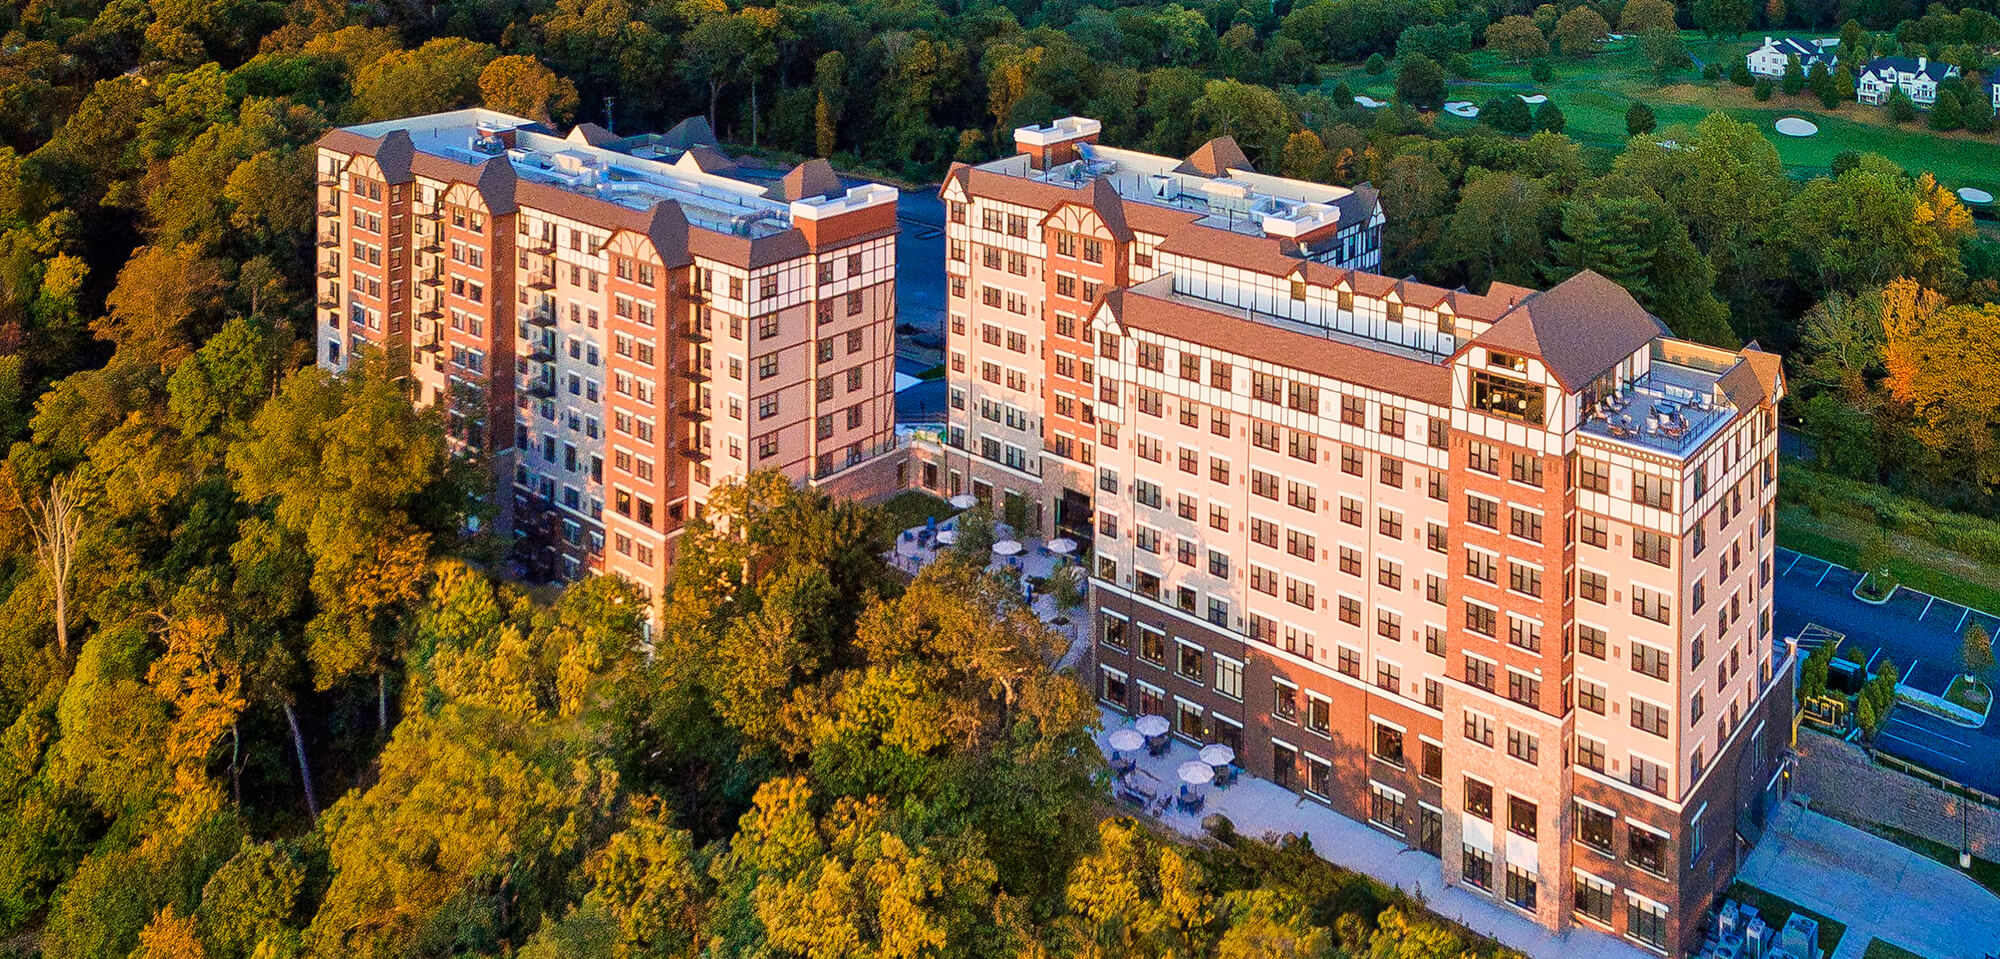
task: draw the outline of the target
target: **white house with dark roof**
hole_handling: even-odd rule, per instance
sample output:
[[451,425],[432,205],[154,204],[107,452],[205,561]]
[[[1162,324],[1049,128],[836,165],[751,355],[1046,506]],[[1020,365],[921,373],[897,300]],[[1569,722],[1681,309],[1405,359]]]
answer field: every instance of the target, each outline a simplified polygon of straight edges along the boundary
[[1746,56],[1747,67],[1754,76],[1782,77],[1791,58],[1796,56],[1805,72],[1809,75],[1815,63],[1824,63],[1830,72],[1837,64],[1836,48],[1839,42],[1838,38],[1827,38],[1804,40],[1792,38],[1774,38],[1766,35],[1762,45]]
[[1981,85],[1987,95],[1986,100],[1996,114],[2000,114],[2000,79],[1994,79],[1989,74],[1989,79]]
[[1961,74],[1958,67],[1923,57],[1883,57],[1872,60],[1856,78],[1858,102],[1880,105],[1888,100],[1891,90],[1900,87],[1916,105],[1927,107],[1935,102],[1939,85],[1944,79]]

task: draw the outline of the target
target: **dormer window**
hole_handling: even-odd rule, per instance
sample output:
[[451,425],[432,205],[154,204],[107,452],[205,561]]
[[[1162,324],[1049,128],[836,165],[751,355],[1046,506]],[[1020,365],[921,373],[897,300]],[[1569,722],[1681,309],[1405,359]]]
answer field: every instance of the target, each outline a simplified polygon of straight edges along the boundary
[[1496,351],[1488,351],[1488,362],[1489,366],[1525,373],[1527,369],[1527,363],[1526,358],[1518,355]]

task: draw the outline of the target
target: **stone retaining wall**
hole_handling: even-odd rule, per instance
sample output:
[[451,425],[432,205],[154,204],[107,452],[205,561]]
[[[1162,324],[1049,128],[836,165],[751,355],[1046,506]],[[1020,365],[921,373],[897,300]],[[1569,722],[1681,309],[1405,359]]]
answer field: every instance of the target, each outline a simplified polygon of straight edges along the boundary
[[1958,796],[1923,779],[1873,762],[1864,748],[1809,729],[1801,729],[1798,740],[1793,792],[1810,798],[1812,807],[1852,822],[1887,825],[1959,850],[1969,827],[1973,854],[1988,861],[2000,861],[2000,809],[1978,802],[1967,803]]

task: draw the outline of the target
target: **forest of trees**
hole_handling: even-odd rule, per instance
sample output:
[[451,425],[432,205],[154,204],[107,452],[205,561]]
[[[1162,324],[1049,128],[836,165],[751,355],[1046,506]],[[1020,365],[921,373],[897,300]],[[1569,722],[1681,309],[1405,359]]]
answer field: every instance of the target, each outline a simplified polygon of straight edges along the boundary
[[[1106,140],[1177,154],[1227,131],[1267,170],[1382,188],[1392,271],[1448,284],[1546,283],[1588,266],[1617,278],[1684,335],[1729,345],[1753,338],[1793,354],[1796,405],[1827,469],[1992,514],[2000,485],[1999,256],[1944,187],[1875,157],[1844,157],[1829,177],[1791,180],[1758,130],[1720,117],[1610,157],[1552,132],[1439,134],[1417,107],[1448,61],[1507,17],[1618,24],[1636,0],[1544,13],[1533,4],[1344,0],[1303,3],[777,3],[536,0],[386,4],[317,0],[14,0],[0,5],[0,506],[0,953],[67,959],[335,956],[1456,956],[1474,946],[1378,889],[1330,869],[1301,846],[1188,849],[1107,819],[1088,693],[1048,668],[1060,641],[1018,606],[1013,589],[950,563],[906,586],[875,559],[887,543],[879,514],[757,480],[716,506],[733,523],[690,533],[658,639],[644,645],[633,598],[606,580],[534,595],[486,576],[497,544],[461,536],[478,466],[448,456],[441,425],[369,365],[341,379],[304,367],[312,297],[312,141],[333,125],[481,103],[559,123],[614,115],[622,131],[707,113],[738,144],[834,156],[920,180],[999,151],[1009,127],[1076,111],[1104,118]],[[1914,44],[1961,42],[1897,28],[1921,12],[1908,2],[1818,0],[1744,15],[1818,25],[1855,19]],[[1318,65],[1374,57],[1397,74],[1407,102],[1371,113],[1316,88]]]

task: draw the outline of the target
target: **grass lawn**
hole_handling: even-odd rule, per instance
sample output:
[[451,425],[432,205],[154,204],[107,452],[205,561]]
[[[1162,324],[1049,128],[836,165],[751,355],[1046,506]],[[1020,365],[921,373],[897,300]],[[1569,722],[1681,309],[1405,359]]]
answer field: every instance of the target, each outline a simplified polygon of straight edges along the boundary
[[1880,938],[1872,938],[1863,955],[1863,959],[1925,959],[1921,955],[1890,943]]
[[[1989,612],[2000,612],[2000,569],[1926,541],[1894,532],[1887,533],[1897,557],[1888,568],[1901,584],[1953,602]],[[1781,506],[1777,520],[1778,545],[1853,568],[1861,544],[1879,530],[1875,525],[1843,515],[1814,515],[1801,505]]]
[[1990,687],[1978,680],[1968,680],[1964,675],[1954,678],[1944,697],[1949,702],[1977,713],[1984,713],[1991,702],[1992,693]]
[[[1995,137],[1929,131],[1920,119],[1902,127],[1888,122],[1885,110],[1849,101],[1829,112],[1809,93],[1790,98],[1778,91],[1769,102],[1756,102],[1750,91],[1726,80],[1700,80],[1699,71],[1679,71],[1663,86],[1634,40],[1609,44],[1600,54],[1588,60],[1556,59],[1553,80],[1543,85],[1531,80],[1528,64],[1506,62],[1483,50],[1470,54],[1474,76],[1448,84],[1447,99],[1479,103],[1507,93],[1546,93],[1563,110],[1567,123],[1564,132],[1585,145],[1619,152],[1626,142],[1625,113],[1635,100],[1652,107],[1660,127],[1694,123],[1717,111],[1757,126],[1774,145],[1789,174],[1802,178],[1826,174],[1835,156],[1845,150],[1879,153],[1909,170],[1933,172],[1950,188],[1973,186],[2000,194],[2000,163],[1995,163]],[[1696,33],[1683,33],[1683,41],[1698,61],[1732,64],[1762,42],[1763,32],[1733,40],[1710,40]],[[1387,100],[1393,95],[1393,69],[1377,77],[1355,67],[1323,71],[1322,92],[1344,81],[1353,92]],[[1817,135],[1805,138],[1784,137],[1772,131],[1773,122],[1790,114],[1805,117],[1821,127]],[[1478,122],[1438,113],[1437,128],[1448,133],[1467,129]],[[1799,37],[1819,35],[1793,31]]]
[[895,495],[883,503],[882,507],[889,516],[892,528],[898,532],[925,525],[927,519],[935,518],[940,521],[957,513],[945,500],[919,490],[906,490]]
[[1725,891],[1724,896],[1755,907],[1762,921],[1776,930],[1781,930],[1791,914],[1800,913],[1818,922],[1820,945],[1827,955],[1832,955],[1846,931],[1845,923],[1830,918],[1758,888],[1739,881],[1734,883]]

